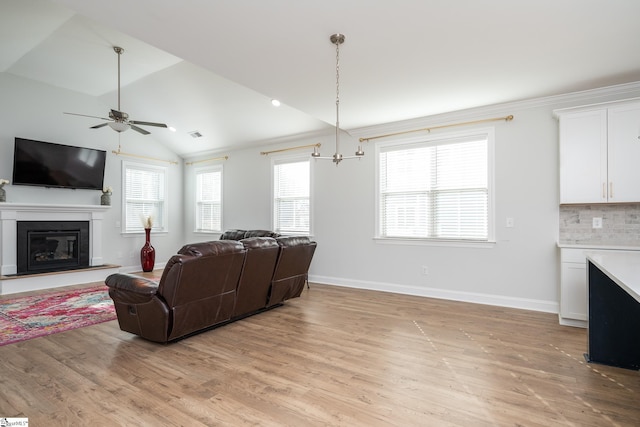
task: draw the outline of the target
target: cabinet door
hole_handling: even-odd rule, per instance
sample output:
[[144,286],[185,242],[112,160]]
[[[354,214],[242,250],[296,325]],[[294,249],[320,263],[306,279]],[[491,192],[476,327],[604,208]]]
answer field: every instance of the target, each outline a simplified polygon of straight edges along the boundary
[[602,203],[607,201],[607,110],[603,109],[562,114],[559,118],[560,136],[560,203]]
[[586,259],[584,263],[562,263],[561,268],[561,284],[560,307],[560,316],[565,319],[569,319],[587,321],[587,284]]
[[608,170],[609,202],[640,202],[640,103],[636,103],[610,108],[608,112]]

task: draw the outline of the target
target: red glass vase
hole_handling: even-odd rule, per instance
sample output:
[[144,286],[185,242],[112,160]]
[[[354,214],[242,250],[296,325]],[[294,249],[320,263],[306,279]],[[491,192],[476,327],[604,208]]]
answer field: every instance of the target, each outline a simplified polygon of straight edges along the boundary
[[150,243],[150,228],[145,228],[145,244],[142,248],[140,254],[141,263],[143,272],[149,272],[153,271],[155,262],[155,250]]

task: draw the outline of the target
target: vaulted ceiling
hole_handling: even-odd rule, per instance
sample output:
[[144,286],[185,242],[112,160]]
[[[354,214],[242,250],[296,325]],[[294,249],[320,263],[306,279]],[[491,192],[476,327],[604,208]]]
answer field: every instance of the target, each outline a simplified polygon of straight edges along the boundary
[[[148,127],[153,137],[181,155],[263,144],[277,139],[332,131],[335,122],[336,52],[328,37],[335,32],[347,35],[340,49],[340,125],[346,130],[481,106],[640,81],[639,27],[640,3],[636,0],[539,0],[533,1],[493,0],[406,0],[384,1],[358,0],[326,0],[319,2],[292,0],[194,0],[168,1],[146,0],[1,0],[0,5],[0,71],[98,97],[109,107],[102,111],[73,111],[105,118],[109,108],[117,108],[117,57],[112,46],[121,46],[126,50],[121,58],[122,109],[135,120],[163,122],[175,127],[177,132]],[[61,115],[72,126],[93,126],[101,120]],[[188,133],[198,130],[204,137],[194,140]],[[283,102],[277,109],[271,105],[272,97]]]

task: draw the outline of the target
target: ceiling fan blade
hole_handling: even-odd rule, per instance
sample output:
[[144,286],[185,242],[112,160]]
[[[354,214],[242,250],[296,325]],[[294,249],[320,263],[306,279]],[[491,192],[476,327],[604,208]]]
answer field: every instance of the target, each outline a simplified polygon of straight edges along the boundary
[[97,129],[108,125],[108,123],[104,123],[90,127],[90,129]]
[[80,116],[84,117],[95,118],[103,120],[111,120],[113,119],[101,117],[88,115],[75,113],[64,112],[63,114]]
[[129,123],[138,125],[151,126],[166,128],[167,128],[167,125],[163,123],[159,123],[140,121],[136,121],[130,120]]
[[151,133],[147,131],[146,130],[141,128],[134,125],[130,123],[130,128],[144,135],[147,135]]

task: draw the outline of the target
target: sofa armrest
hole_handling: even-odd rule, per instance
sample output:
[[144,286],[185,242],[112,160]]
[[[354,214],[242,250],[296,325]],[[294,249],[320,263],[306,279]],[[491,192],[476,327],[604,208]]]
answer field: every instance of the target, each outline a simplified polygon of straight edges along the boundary
[[150,296],[155,294],[158,288],[158,283],[149,279],[139,276],[123,273],[116,273],[107,277],[105,281],[106,285],[110,288],[120,290],[118,291],[130,292],[142,295],[146,295]]

